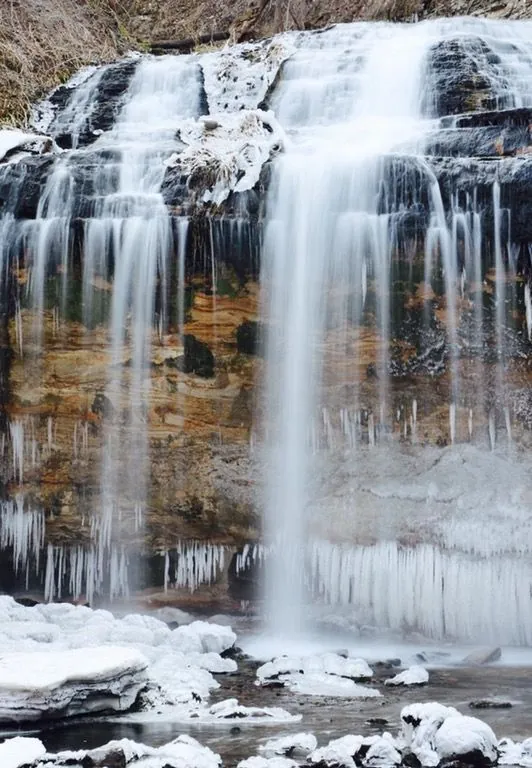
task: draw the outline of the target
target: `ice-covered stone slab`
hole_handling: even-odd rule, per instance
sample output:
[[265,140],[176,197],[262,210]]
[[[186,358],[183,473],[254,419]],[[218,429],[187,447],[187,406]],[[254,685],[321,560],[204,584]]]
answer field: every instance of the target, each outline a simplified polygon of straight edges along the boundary
[[108,711],[123,712],[131,708],[140,692],[146,687],[148,661],[139,651],[129,648],[107,646],[96,648],[85,648],[66,650],[36,651],[25,653],[8,653],[0,657],[0,723],[21,723]]
[[[172,155],[167,162],[168,168],[175,169],[179,175],[188,177],[188,188],[200,190],[202,202],[218,205],[225,201],[231,192],[244,192],[253,188],[258,181],[262,167],[268,160],[282,149],[286,140],[284,132],[272,113],[258,110],[244,110],[235,114],[216,113],[199,119],[188,119],[183,121],[179,129],[179,137],[186,146],[183,152]],[[168,176],[165,183],[171,185]]]

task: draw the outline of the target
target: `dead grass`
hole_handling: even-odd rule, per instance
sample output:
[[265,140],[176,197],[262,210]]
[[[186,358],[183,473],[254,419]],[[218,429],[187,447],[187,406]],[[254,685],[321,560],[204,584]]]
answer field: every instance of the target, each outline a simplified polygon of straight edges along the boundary
[[0,121],[20,124],[25,121],[31,102],[65,80],[80,67],[90,63],[108,60],[116,57],[123,44],[117,16],[118,4],[107,0],[0,0]]
[[113,59],[127,48],[142,48],[144,43],[171,39],[194,38],[216,32],[230,32],[232,40],[267,36],[282,30],[320,27],[333,22],[346,22],[359,19],[409,20],[417,16],[450,15],[461,13],[492,13],[499,16],[532,17],[532,0],[381,0],[0,0],[0,122],[24,123],[31,103],[84,65]]

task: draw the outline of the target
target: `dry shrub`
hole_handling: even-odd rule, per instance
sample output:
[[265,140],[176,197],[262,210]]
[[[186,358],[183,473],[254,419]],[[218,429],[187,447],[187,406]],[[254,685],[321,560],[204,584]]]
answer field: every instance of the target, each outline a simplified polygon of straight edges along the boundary
[[0,122],[24,123],[31,102],[65,80],[82,65],[111,59],[116,56],[121,46],[121,36],[117,18],[119,3],[109,0],[0,0]]

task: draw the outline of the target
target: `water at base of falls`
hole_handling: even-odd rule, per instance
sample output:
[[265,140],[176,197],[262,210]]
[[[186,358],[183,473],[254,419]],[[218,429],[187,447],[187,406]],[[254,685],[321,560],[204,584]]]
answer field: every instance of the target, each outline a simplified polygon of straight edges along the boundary
[[[270,555],[265,587],[266,613],[273,632],[283,637],[305,633],[308,595],[316,593],[307,547],[317,520],[323,536],[342,535],[342,518],[367,517],[363,509],[346,509],[334,520],[323,477],[338,470],[316,435],[324,426],[332,442],[356,449],[357,435],[365,431],[370,448],[377,442],[385,446],[396,420],[390,382],[394,262],[409,261],[412,274],[416,249],[424,252],[424,289],[429,297],[437,270],[444,283],[449,377],[448,402],[450,442],[456,442],[457,407],[464,409],[459,347],[460,308],[467,293],[476,291],[484,278],[485,243],[481,237],[479,207],[475,198],[446,200],[430,164],[423,159],[430,134],[438,124],[434,73],[428,53],[453,35],[475,59],[480,40],[489,42],[496,65],[484,73],[480,60],[478,73],[491,83],[497,109],[532,105],[532,25],[509,26],[465,19],[412,25],[341,25],[307,41],[284,66],[282,79],[270,103],[290,138],[285,154],[276,161],[268,199],[263,258],[263,312],[268,321],[266,414],[268,483],[266,493],[265,532]],[[504,346],[502,339],[507,302],[506,271],[514,269],[510,243],[502,240],[500,191],[495,180],[492,198],[494,226],[490,234],[494,255],[496,319],[497,397],[504,403]],[[457,626],[429,627],[431,597],[410,584],[417,567],[395,575],[416,604],[395,620],[390,606],[371,618],[378,624],[415,625],[415,612],[426,614],[428,633],[456,633]],[[341,601],[376,607],[381,599],[370,595],[373,579],[383,576],[383,592],[389,591],[389,563],[383,557],[374,573],[344,564],[347,587]],[[371,317],[376,332],[373,392],[369,399],[362,372],[365,351],[359,330]],[[425,232],[405,236],[405,210],[417,207],[430,210]],[[475,320],[466,344],[483,347],[482,310],[479,297],[473,299]],[[385,517],[376,535],[386,539],[392,532]],[[382,447],[380,475],[388,473],[386,452]],[[478,389],[482,391],[483,365],[477,361]],[[408,188],[409,166],[420,179]],[[355,450],[351,472],[358,484]],[[409,434],[415,432],[416,414],[409,425]],[[409,598],[397,596],[400,606]]]

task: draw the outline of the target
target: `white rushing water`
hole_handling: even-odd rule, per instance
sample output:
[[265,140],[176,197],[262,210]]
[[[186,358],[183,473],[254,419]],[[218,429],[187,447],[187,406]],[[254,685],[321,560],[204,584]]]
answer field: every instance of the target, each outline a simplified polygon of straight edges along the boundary
[[[379,341],[373,409],[364,413],[367,442],[371,448],[394,427],[395,415],[390,413],[389,382],[391,256],[397,246],[394,229],[404,204],[388,169],[395,156],[408,153],[429,190],[430,221],[425,235],[425,282],[428,290],[438,268],[445,284],[447,341],[450,356],[449,437],[452,444],[457,436],[457,409],[461,393],[458,334],[459,300],[467,286],[482,282],[480,217],[473,198],[448,211],[435,175],[421,157],[427,135],[436,122],[429,116],[435,97],[427,55],[431,47],[452,35],[478,60],[477,36],[488,42],[499,63],[486,74],[498,107],[514,107],[532,104],[532,26],[464,19],[411,25],[363,24],[340,26],[299,42],[299,50],[287,63],[271,104],[291,140],[283,157],[277,160],[269,196],[265,234],[263,277],[264,313],[269,321],[266,422],[268,431],[269,473],[265,502],[266,539],[273,552],[266,574],[266,610],[273,630],[284,635],[303,631],[305,554],[309,533],[309,506],[317,502],[314,453],[322,444],[313,425],[320,419],[328,448],[335,446],[327,398],[342,386],[351,390],[347,409],[340,410],[340,430],[352,448],[360,427],[360,379],[348,356],[357,356],[356,331],[367,311],[373,314]],[[493,187],[494,259],[499,396],[503,385],[506,262],[510,260],[510,245],[502,241],[500,195],[497,182]],[[399,575],[407,594],[419,569],[406,558]],[[482,308],[478,297],[470,344],[482,344]],[[357,585],[364,605],[373,602],[369,591],[375,575],[368,571]],[[487,593],[504,602],[505,588],[494,580]],[[410,609],[403,615],[387,618],[395,626],[409,619]],[[387,575],[391,564],[380,556],[377,570]],[[483,367],[478,363],[479,389],[482,395]],[[347,351],[334,359],[330,345]],[[416,414],[412,416],[408,431],[415,433]],[[448,628],[440,625],[436,631],[445,634]],[[423,605],[430,599],[417,594]],[[380,472],[387,472],[384,458]]]

